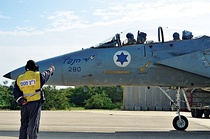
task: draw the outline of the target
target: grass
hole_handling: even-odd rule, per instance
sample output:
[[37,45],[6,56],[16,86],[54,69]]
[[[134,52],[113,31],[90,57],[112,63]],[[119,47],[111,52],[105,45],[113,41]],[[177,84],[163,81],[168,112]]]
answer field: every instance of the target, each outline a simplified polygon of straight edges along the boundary
[[83,107],[70,107],[70,110],[85,110],[85,108]]

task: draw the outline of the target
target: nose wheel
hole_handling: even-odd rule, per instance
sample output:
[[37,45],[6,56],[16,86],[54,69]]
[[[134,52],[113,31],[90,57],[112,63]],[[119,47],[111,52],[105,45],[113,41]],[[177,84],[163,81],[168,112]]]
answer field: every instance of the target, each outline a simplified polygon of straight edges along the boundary
[[[172,107],[173,111],[175,108],[177,111],[178,116],[177,116],[174,118],[172,123],[174,128],[177,130],[181,130],[181,131],[185,130],[188,126],[188,121],[186,117],[182,115],[180,115],[180,103],[181,101],[180,96],[180,92],[181,90],[183,94],[186,102],[188,106],[189,104],[186,97],[185,92],[186,91],[182,88],[178,87],[176,97],[176,101],[175,101],[169,96],[165,90],[160,87],[159,87],[162,92],[168,97],[171,102]],[[190,109],[189,105],[188,108]]]
[[179,115],[174,118],[172,124],[173,122],[173,127],[177,130],[181,130],[181,131],[185,130],[188,126],[188,121],[186,117],[181,115],[179,116]]

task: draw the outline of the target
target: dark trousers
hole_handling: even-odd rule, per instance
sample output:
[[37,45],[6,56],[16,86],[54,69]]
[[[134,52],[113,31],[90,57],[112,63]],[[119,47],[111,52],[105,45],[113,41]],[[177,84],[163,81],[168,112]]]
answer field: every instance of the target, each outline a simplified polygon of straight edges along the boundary
[[19,139],[37,139],[38,135],[39,127],[40,118],[41,114],[41,102],[39,101],[35,102],[30,102],[23,106],[21,106],[21,125],[19,135]]

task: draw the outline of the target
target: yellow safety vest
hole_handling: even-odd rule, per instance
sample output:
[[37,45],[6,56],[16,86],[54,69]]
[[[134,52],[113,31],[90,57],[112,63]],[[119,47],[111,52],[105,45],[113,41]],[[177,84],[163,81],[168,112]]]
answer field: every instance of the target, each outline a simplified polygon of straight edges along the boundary
[[26,101],[29,102],[36,101],[41,99],[41,95],[40,88],[41,90],[40,72],[36,72],[28,70],[24,74],[20,75],[17,79],[17,84],[22,92],[23,92],[23,97],[28,100]]

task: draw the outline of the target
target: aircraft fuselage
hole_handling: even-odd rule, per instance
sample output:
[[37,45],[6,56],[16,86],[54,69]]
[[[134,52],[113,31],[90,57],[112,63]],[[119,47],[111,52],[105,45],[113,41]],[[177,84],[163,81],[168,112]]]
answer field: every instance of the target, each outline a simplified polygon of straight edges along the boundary
[[[210,45],[210,37],[204,36],[196,39],[175,41],[131,45],[119,47],[110,47],[104,48],[96,47],[86,49],[41,61],[36,63],[39,65],[41,71],[49,67],[51,63],[57,68],[54,74],[47,84],[52,85],[79,86],[114,86],[118,85],[129,86],[129,85],[136,86],[169,86],[192,87],[208,87],[210,84]],[[15,80],[18,76],[18,75],[24,72],[24,66],[7,74],[7,76]]]

